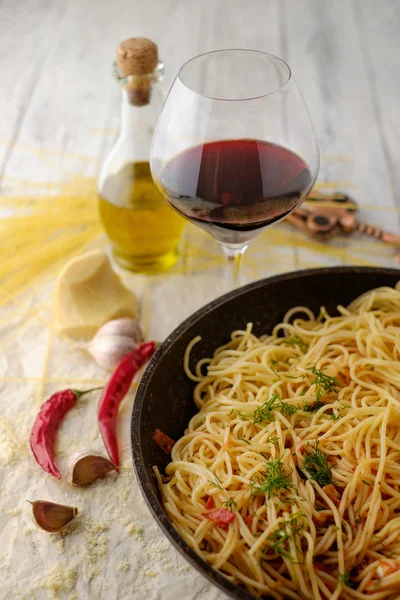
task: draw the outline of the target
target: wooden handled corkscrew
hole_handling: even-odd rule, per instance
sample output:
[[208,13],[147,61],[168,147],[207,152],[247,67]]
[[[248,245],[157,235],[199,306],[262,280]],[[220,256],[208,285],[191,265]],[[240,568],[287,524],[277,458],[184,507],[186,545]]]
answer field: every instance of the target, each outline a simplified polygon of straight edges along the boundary
[[303,206],[287,217],[287,221],[291,223],[313,238],[322,241],[330,239],[336,235],[349,234],[356,232],[367,235],[397,248],[396,258],[400,256],[400,235],[385,231],[380,228],[360,222],[356,217],[357,205],[348,195],[339,193],[329,195],[313,192],[307,199]]

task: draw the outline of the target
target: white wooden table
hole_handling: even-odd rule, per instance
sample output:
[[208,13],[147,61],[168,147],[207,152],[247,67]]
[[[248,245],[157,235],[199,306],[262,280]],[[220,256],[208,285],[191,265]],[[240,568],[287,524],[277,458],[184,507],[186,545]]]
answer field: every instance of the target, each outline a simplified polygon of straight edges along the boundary
[[[101,161],[112,143],[119,121],[119,91],[110,74],[117,42],[136,35],[153,38],[166,65],[165,88],[170,85],[180,65],[189,58],[207,50],[230,47],[254,48],[275,54],[288,61],[308,103],[321,151],[321,168],[318,181],[322,191],[344,190],[360,203],[362,219],[398,233],[400,202],[400,4],[399,0],[155,0],[1,0],[0,5],[0,192],[5,196],[22,194],[49,194],[49,189],[78,175],[94,185]],[[31,291],[0,310],[0,598],[33,599],[50,598],[124,600],[128,598],[154,600],[214,600],[226,598],[189,567],[164,538],[148,512],[133,476],[129,448],[129,418],[133,395],[125,399],[121,412],[124,469],[113,483],[102,481],[82,492],[42,474],[29,453],[29,431],[38,406],[50,393],[69,385],[84,387],[107,377],[85,354],[54,333],[51,314],[54,273],[32,281]],[[162,339],[188,314],[224,291],[220,273],[224,261],[215,242],[194,228],[188,228],[179,264],[166,275],[155,277],[122,275],[142,299],[144,324],[149,338]],[[395,266],[391,250],[376,242],[355,237],[337,240],[328,246],[318,245],[283,224],[261,234],[252,244],[243,263],[245,280],[311,266],[357,263]],[[69,454],[87,444],[101,450],[93,399],[85,401],[63,425],[58,446],[59,463],[64,470]],[[82,514],[74,531],[65,536],[47,535],[30,524],[26,499],[41,498],[78,506]],[[106,239],[99,237],[92,244],[103,248]]]

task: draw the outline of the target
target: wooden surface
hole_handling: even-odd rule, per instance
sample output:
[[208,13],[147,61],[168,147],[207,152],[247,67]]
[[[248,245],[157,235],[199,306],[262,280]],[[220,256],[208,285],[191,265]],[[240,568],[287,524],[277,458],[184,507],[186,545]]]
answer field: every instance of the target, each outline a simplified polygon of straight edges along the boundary
[[[76,175],[93,186],[102,160],[111,146],[119,125],[119,90],[110,73],[117,42],[131,36],[144,35],[154,40],[166,65],[165,90],[170,85],[180,65],[189,58],[207,50],[230,47],[254,48],[276,54],[289,62],[310,111],[321,152],[321,167],[318,181],[321,191],[348,191],[360,204],[360,219],[399,233],[400,189],[400,1],[394,0],[159,0],[1,0],[0,5],[0,76],[0,191],[3,197],[25,194],[48,195],[52,185],[73,181]],[[105,377],[55,334],[50,320],[54,276],[31,282],[39,294],[17,311],[10,332],[7,313],[1,316],[0,494],[0,598],[79,598],[171,600],[175,598],[217,600],[225,597],[190,569],[164,539],[146,509],[132,475],[129,452],[129,403],[124,406],[126,428],[125,469],[116,492],[124,496],[120,515],[105,503],[119,504],[120,497],[108,497],[107,486],[101,484],[85,496],[83,518],[74,535],[59,539],[28,528],[25,501],[41,494],[56,501],[84,502],[77,493],[39,476],[28,450],[29,429],[38,404],[49,394],[67,383],[101,381]],[[153,278],[124,276],[142,297],[148,336],[160,339],[195,309],[225,290],[220,278],[223,261],[216,243],[192,226],[187,231],[180,262],[169,274]],[[284,224],[262,233],[250,246],[242,267],[245,282],[269,274],[312,266],[349,263],[395,266],[390,247],[359,237],[341,238],[328,245],[318,245]],[[63,431],[63,439],[73,446],[88,435],[83,421]],[[89,426],[92,444],[99,443],[94,421]],[[81,417],[92,419],[84,406]],[[104,236],[93,242],[104,247]],[[0,204],[0,217],[5,215],[4,204]],[[135,527],[145,530],[136,536]]]

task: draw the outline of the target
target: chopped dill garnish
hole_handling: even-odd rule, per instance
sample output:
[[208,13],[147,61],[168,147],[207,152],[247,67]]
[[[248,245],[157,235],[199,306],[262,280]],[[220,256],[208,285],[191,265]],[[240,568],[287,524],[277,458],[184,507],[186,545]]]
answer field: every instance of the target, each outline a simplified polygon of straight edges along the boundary
[[279,555],[286,558],[291,559],[289,552],[288,542],[293,539],[294,535],[300,533],[303,528],[300,517],[305,517],[305,515],[302,511],[298,511],[281,524],[279,528],[267,537],[269,544],[264,550],[264,555],[271,548]]
[[374,590],[378,589],[381,584],[382,580],[382,578],[377,578],[374,585]]
[[237,510],[237,504],[233,499],[231,496],[227,501],[223,503],[226,508],[227,508],[232,512],[236,510]]
[[306,481],[307,479],[306,475],[303,472],[300,468],[301,467],[296,466],[296,469],[297,473],[302,481]]
[[260,471],[258,475],[254,477],[250,485],[250,495],[266,495],[268,499],[269,499],[276,495],[281,490],[291,490],[294,486],[288,475],[286,475],[284,466],[280,457],[277,460],[271,459],[266,462],[266,471]]
[[339,412],[339,411],[336,413],[332,411],[332,413],[330,417],[333,421],[338,421],[341,417],[340,413]]
[[331,529],[333,532],[337,532],[340,528],[339,527],[335,525],[331,525]]
[[274,411],[280,409],[283,416],[288,417],[296,413],[297,411],[297,407],[281,400],[279,393],[274,393],[270,399],[252,413],[243,413],[239,411],[236,411],[239,417],[243,420],[249,418],[253,419],[254,424],[261,424],[267,421],[275,421]]
[[281,411],[281,412],[285,417],[289,417],[296,413],[297,411],[297,407],[286,402],[282,401],[280,401],[280,403],[279,407]]
[[303,406],[302,410],[303,410],[306,412],[312,412],[326,405],[325,404],[325,403],[318,400],[318,401],[311,403],[307,403]]
[[313,480],[321,486],[332,484],[332,478],[329,463],[326,455],[320,451],[317,440],[313,449],[309,452],[305,452],[304,468],[311,479]]
[[215,481],[209,480],[208,482],[210,485],[219,489],[222,490],[224,489],[221,485],[217,478],[215,478]]
[[338,572],[338,581],[341,586],[348,586],[350,583],[350,574],[349,572],[343,573]]
[[244,438],[238,437],[237,439],[244,442],[249,445],[252,443],[248,440]]
[[305,375],[301,374],[293,376],[292,375],[288,375],[287,372],[282,372],[282,375],[287,378],[290,379],[304,379],[305,377]]
[[308,345],[304,341],[299,338],[295,336],[291,338],[285,338],[285,343],[291,344],[293,345],[297,345],[302,352],[306,353],[308,349]]
[[380,535],[374,534],[372,537],[378,540],[380,544],[384,547],[386,547],[385,542],[384,544]]
[[278,446],[279,442],[279,438],[276,436],[270,436],[267,441],[275,446],[275,447]]
[[315,384],[316,396],[316,401],[319,402],[322,397],[327,393],[332,392],[337,392],[337,387],[340,386],[340,382],[334,377],[327,375],[320,369],[312,368],[312,374],[316,376],[312,383]]
[[372,486],[372,484],[362,479],[361,481],[366,485],[370,487]]
[[288,497],[287,496],[284,500],[285,504],[288,504],[289,506],[293,506],[295,502],[295,499]]

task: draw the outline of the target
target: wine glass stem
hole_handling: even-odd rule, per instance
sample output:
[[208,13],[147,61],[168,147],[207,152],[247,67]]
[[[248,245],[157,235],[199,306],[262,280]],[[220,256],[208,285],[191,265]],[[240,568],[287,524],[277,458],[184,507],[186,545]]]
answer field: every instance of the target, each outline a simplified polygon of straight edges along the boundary
[[236,289],[240,284],[240,265],[242,257],[244,253],[247,248],[248,244],[247,243],[242,245],[236,244],[221,244],[225,254],[227,258],[227,272],[228,282],[230,290]]

